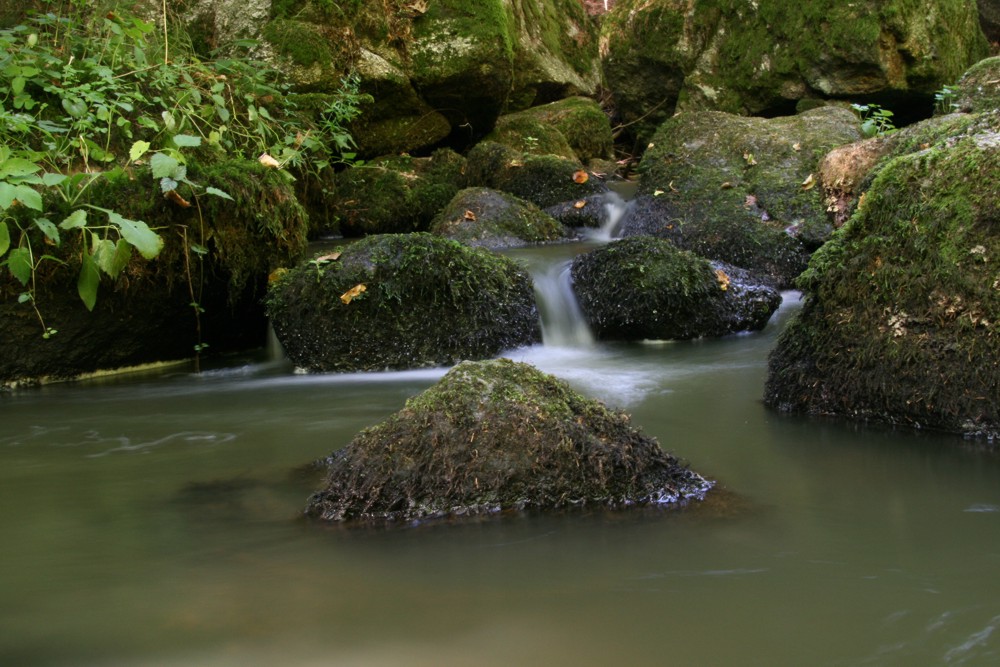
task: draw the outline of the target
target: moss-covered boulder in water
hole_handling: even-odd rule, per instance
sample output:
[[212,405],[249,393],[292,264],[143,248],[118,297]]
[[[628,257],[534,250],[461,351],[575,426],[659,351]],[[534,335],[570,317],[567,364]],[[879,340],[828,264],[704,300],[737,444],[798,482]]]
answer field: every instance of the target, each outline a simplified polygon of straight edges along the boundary
[[311,371],[349,371],[417,368],[491,357],[505,350],[536,342],[540,336],[540,325],[531,282],[526,272],[510,259],[426,233],[371,236],[311,260],[284,274],[270,288],[267,305],[273,327],[289,358],[297,365]]
[[997,260],[1000,255],[1000,178],[1000,133],[984,132],[896,158],[880,171],[854,216],[813,258],[800,283],[807,297],[802,311],[781,336],[770,361],[764,401],[779,410],[840,416],[995,437],[1000,434],[1000,276]]
[[503,359],[458,364],[437,384],[407,402],[406,407],[379,424],[364,431],[329,458],[329,473],[324,487],[310,498],[306,514],[327,521],[403,520],[575,507],[623,507],[631,505],[669,505],[703,497],[712,484],[663,451],[657,441],[631,426],[628,416],[570,390],[566,384],[525,364]]
[[533,155],[524,153],[492,141],[481,141],[468,152],[467,176],[469,185],[486,187],[510,193],[543,208],[569,201],[576,201],[591,195],[608,191],[606,184],[583,168],[579,161],[553,155]]
[[[210,186],[229,194],[232,201],[181,186],[179,192],[191,199],[189,208],[180,206],[163,197],[158,180],[139,167],[131,175],[115,171],[94,181],[85,191],[68,190],[79,197],[75,207],[47,191],[44,207],[51,220],[62,221],[74,210],[87,210],[88,226],[115,241],[114,231],[99,232],[108,219],[96,206],[145,223],[161,237],[164,247],[154,259],[146,260],[134,251],[116,281],[102,272],[93,311],[88,311],[77,292],[82,256],[94,248],[95,239],[84,240],[80,229],[62,229],[58,246],[45,241],[25,207],[11,207],[7,212],[22,219],[32,247],[60,261],[42,260],[34,276],[34,302],[46,326],[58,331],[47,339],[31,302],[18,299],[29,288],[13,278],[5,266],[0,273],[0,336],[4,350],[0,358],[0,384],[45,378],[71,378],[92,372],[195,357],[195,345],[207,345],[207,353],[259,348],[265,344],[267,327],[261,299],[265,292],[268,274],[277,267],[296,261],[305,249],[308,219],[288,181],[278,171],[261,166],[257,161],[229,160],[207,166],[191,161],[187,178],[202,186]],[[16,247],[25,241],[15,230],[13,241]],[[193,300],[200,310],[197,320]]]
[[434,234],[459,241],[466,245],[494,249],[520,246],[562,240],[567,237],[567,230],[553,218],[530,203],[508,194],[486,188],[469,188],[459,192],[434,220],[430,231]]
[[582,311],[598,338],[626,340],[659,339],[685,339],[720,336],[735,332],[762,328],[780,304],[782,298],[774,289],[755,283],[745,271],[719,263],[712,263],[692,253],[680,250],[669,241],[648,237],[636,237],[614,242],[578,257],[572,263],[573,286]]
[[434,217],[466,183],[465,158],[448,149],[439,149],[429,158],[416,158],[408,156],[388,157],[339,172],[335,177],[333,187],[328,196],[327,229],[335,229],[345,236],[354,237],[370,234],[425,231]]
[[769,115],[788,113],[803,98],[867,100],[895,110],[898,117],[913,109],[918,117],[931,111],[935,91],[955,81],[966,68],[988,54],[988,46],[980,28],[975,0],[895,0],[873,3],[812,0],[801,2],[748,2],[736,0],[694,4],[684,0],[620,0],[603,20],[601,37],[606,85],[613,91],[621,118],[644,145],[658,124],[678,110],[716,110],[742,114]]

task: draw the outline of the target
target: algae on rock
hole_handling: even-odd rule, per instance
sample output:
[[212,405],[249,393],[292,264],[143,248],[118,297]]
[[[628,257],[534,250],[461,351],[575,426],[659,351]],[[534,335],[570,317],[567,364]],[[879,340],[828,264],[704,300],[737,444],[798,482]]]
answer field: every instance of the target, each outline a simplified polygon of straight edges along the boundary
[[327,460],[329,471],[324,487],[310,498],[305,514],[326,521],[405,520],[477,515],[524,510],[547,510],[585,506],[618,508],[634,505],[674,505],[703,498],[713,484],[683,465],[677,458],[663,451],[657,441],[632,426],[627,415],[578,394],[563,382],[522,363],[500,359],[481,362],[464,362],[451,369],[439,383],[408,401],[404,408],[376,426],[365,430]]
[[815,254],[799,282],[807,297],[802,311],[781,336],[771,356],[765,396],[766,404],[784,411],[830,415],[991,437],[1000,436],[1000,276],[995,258],[1000,257],[1000,194],[996,186],[1000,172],[1000,135],[995,130],[958,138],[890,160],[879,172],[853,217]]
[[311,371],[360,371],[413,368],[452,364],[463,359],[484,359],[510,349],[532,343],[540,339],[540,322],[529,275],[512,260],[481,249],[476,249],[423,232],[418,233],[373,235],[302,263],[284,274],[271,286],[266,307],[275,331],[289,358],[297,365]]

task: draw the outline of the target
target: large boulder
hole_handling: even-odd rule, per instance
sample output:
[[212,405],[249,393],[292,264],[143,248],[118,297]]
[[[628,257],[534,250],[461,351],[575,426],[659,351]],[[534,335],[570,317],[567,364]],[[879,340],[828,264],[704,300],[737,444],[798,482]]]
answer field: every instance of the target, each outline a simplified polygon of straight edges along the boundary
[[540,337],[539,319],[530,278],[513,260],[426,233],[372,235],[334,252],[318,256],[281,275],[271,286],[266,306],[277,336],[289,358],[298,366],[311,371],[362,371],[412,368],[453,364],[460,360],[489,358],[505,350],[536,342]]
[[437,384],[407,402],[406,407],[379,424],[364,431],[328,459],[329,473],[324,487],[310,498],[306,511],[309,516],[329,521],[406,520],[579,507],[624,507],[634,505],[671,505],[702,498],[712,485],[631,425],[628,416],[574,392],[564,383],[525,364],[501,360],[459,363]]
[[551,154],[578,160],[585,165],[594,159],[607,160],[613,158],[613,137],[609,119],[596,101],[582,97],[572,97],[501,116],[498,120],[496,127],[486,138],[522,152],[537,155]]
[[807,249],[818,246],[832,230],[827,219],[826,206],[814,174],[821,158],[832,148],[861,139],[859,120],[851,111],[836,107],[824,107],[793,116],[770,119],[741,117],[721,112],[681,113],[662,124],[652,139],[640,165],[641,177],[636,204],[621,223],[620,236],[651,235],[674,239],[679,245],[709,257],[765,274],[780,286],[789,283],[804,267]]
[[955,86],[950,88],[948,98],[955,97],[950,102],[955,110],[965,112],[986,112],[1000,109],[1000,57],[993,57],[982,60],[969,68]]
[[790,112],[799,100],[814,98],[873,101],[901,112],[912,109],[920,116],[929,113],[936,90],[956,80],[966,68],[989,53],[980,27],[976,1],[898,0],[875,3],[851,3],[828,0],[793,3],[728,0],[711,3],[692,3],[685,0],[622,0],[603,18],[601,42],[607,86],[614,92],[621,118],[644,143],[658,124],[678,110],[719,110],[733,113],[771,115]]
[[782,300],[776,290],[754,282],[746,271],[720,263],[712,263],[687,251],[680,250],[669,241],[648,237],[635,237],[614,242],[575,258],[571,268],[573,287],[582,310],[596,336],[603,339],[632,340],[655,339],[685,339],[720,336],[740,331],[762,329]]
[[[70,225],[59,230],[58,245],[32,222],[32,212],[22,205],[9,208],[4,223],[14,245],[0,257],[5,264],[12,254],[32,247],[39,262],[26,284],[16,280],[5,265],[0,272],[0,336],[4,350],[0,358],[0,384],[49,378],[72,378],[88,373],[194,357],[201,351],[222,353],[262,347],[266,341],[267,324],[261,299],[266,289],[268,274],[276,267],[296,261],[305,249],[309,221],[289,182],[276,170],[265,168],[256,161],[226,160],[207,165],[191,161],[187,166],[187,180],[228,194],[231,200],[180,185],[175,200],[166,199],[148,170],[135,166],[131,175],[116,170],[94,180],[74,178],[64,183],[65,192],[75,204],[46,189],[44,214],[55,223],[87,213],[85,227]],[[159,236],[163,248],[150,260],[117,240],[118,234],[103,208],[138,222]],[[89,310],[80,297],[85,283],[93,280],[97,298]],[[46,327],[57,332],[43,337]],[[81,264],[86,255],[89,269]]]
[[963,137],[895,158],[883,167],[852,218],[814,256],[800,283],[806,297],[802,311],[782,335],[771,357],[765,393],[766,404],[784,411],[831,415],[992,437],[1000,436],[1000,277],[995,260],[1000,256],[1000,190],[1000,132],[988,131]]
[[516,247],[567,239],[568,230],[552,217],[529,202],[520,200],[515,196],[486,188],[468,188],[459,192],[437,216],[431,226],[431,233],[456,240],[470,246],[494,249]]

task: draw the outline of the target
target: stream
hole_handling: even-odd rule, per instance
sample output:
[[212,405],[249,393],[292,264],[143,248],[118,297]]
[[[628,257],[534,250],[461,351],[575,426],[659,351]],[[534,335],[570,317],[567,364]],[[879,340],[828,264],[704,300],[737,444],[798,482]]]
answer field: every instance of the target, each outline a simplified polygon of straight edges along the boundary
[[616,344],[594,342],[566,297],[568,260],[593,241],[512,252],[531,266],[544,302],[545,343],[507,354],[563,378],[578,390],[631,412],[634,424],[717,483],[731,497],[723,506],[610,512],[595,510],[398,526],[392,529],[346,529],[308,523],[299,518],[316,480],[294,471],[346,444],[359,430],[384,418],[443,375],[444,369],[391,373],[302,375],[273,353],[230,359],[198,375],[183,365],[149,373],[47,386],[0,395],[0,666],[376,666],[802,665],[986,665],[1000,660],[1000,457],[960,438],[777,415],[761,405],[767,354],[799,303],[791,292],[764,331],[691,342]]

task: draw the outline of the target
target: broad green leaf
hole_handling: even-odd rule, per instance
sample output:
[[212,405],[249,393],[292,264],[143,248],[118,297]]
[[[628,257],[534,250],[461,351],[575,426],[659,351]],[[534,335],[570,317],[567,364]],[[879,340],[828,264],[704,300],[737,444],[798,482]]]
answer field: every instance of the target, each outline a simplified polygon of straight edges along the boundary
[[93,258],[88,254],[84,253],[77,285],[78,293],[82,301],[89,311],[92,311],[96,303],[98,287],[100,278],[98,268]]
[[4,181],[0,181],[0,209],[4,210],[10,208],[16,198],[15,194],[15,190],[13,185]]
[[41,194],[36,190],[26,185],[15,185],[14,190],[15,198],[25,206],[34,210],[43,211],[43,204]]
[[62,98],[62,105],[65,111],[71,116],[75,118],[81,118],[87,111],[87,105],[83,100],[77,97],[72,98]]
[[133,246],[124,239],[119,239],[115,246],[115,252],[111,263],[106,272],[113,278],[117,278],[129,263]]
[[28,175],[41,170],[41,166],[29,160],[22,158],[14,157],[6,160],[0,163],[0,179],[11,177],[20,177]]
[[58,173],[46,172],[42,177],[42,184],[47,187],[51,187],[59,185],[69,178],[64,174]]
[[8,226],[5,221],[0,221],[0,258],[6,253],[10,246],[10,235]]
[[30,280],[33,268],[32,264],[30,251],[24,247],[11,250],[7,260],[8,268],[10,272],[22,285],[26,285]]
[[45,236],[57,245],[60,243],[60,237],[58,229],[51,221],[46,218],[36,218],[33,223],[42,231]]
[[161,192],[166,193],[170,191],[177,190],[178,182],[172,178],[168,177],[165,177],[160,180]]
[[201,145],[201,138],[193,135],[179,134],[173,137],[174,144],[178,147],[197,147]]
[[148,151],[151,146],[152,145],[148,142],[141,140],[134,142],[130,149],[129,154],[130,161],[138,160],[141,157]]
[[23,91],[26,83],[26,79],[22,76],[18,76],[11,80],[11,89],[14,94],[17,95],[21,94]]
[[94,239],[92,251],[92,258],[98,269],[110,275],[116,249],[116,243],[108,239]]
[[205,188],[205,193],[230,200],[234,199],[226,192],[216,188],[210,186]]
[[150,160],[150,165],[153,177],[156,178],[173,177],[175,172],[179,165],[177,160],[162,153],[158,152],[153,154]]
[[87,223],[87,212],[84,208],[75,210],[60,223],[59,222],[59,227],[66,230],[81,228],[85,227]]
[[107,211],[108,218],[111,223],[118,226],[122,237],[136,248],[145,259],[154,259],[162,249],[164,243],[162,238],[148,227],[145,222],[126,219],[114,211]]

